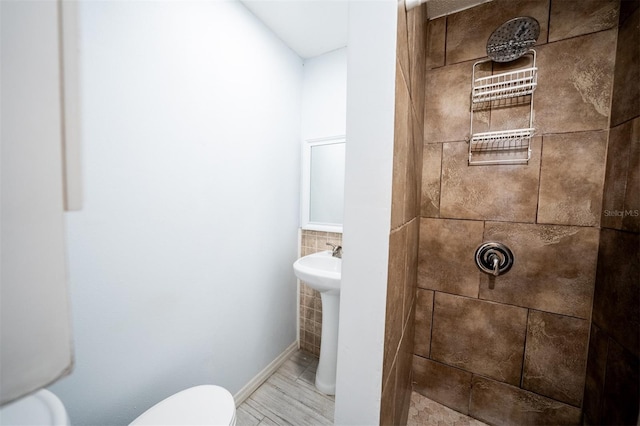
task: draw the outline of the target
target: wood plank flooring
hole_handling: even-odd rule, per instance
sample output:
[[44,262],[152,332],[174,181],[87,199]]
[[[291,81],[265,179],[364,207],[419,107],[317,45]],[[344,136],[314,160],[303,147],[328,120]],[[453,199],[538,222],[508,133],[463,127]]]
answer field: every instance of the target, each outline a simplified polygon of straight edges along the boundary
[[246,400],[237,409],[237,426],[308,426],[333,425],[335,399],[316,390],[314,383],[318,358],[306,352],[298,351],[291,356],[281,367]]
[[[246,400],[237,409],[236,426],[310,426],[333,425],[335,398],[321,393],[315,389],[315,374],[318,362],[318,357],[303,351],[296,352]],[[407,426],[486,426],[485,424],[448,408],[413,391],[412,393]]]

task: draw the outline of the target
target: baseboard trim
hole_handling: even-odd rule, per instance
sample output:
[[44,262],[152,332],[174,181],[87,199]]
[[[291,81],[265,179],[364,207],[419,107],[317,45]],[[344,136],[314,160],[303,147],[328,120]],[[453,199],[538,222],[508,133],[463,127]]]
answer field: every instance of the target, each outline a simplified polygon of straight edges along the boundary
[[242,388],[234,395],[234,399],[236,407],[240,405],[261,385],[298,349],[298,341],[294,342],[283,352],[269,364],[253,378]]

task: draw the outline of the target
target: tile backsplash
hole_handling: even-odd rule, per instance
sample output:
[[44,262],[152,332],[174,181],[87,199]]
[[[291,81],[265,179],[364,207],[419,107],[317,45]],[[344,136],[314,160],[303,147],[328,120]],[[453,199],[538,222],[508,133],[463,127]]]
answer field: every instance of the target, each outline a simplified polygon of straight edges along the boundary
[[[301,281],[300,288],[300,331],[300,345],[301,349],[319,356],[320,350],[322,323],[322,307],[320,293],[305,284]],[[338,233],[306,230],[301,230],[301,256],[305,256],[313,253],[332,249],[326,244],[342,245],[342,234]]]

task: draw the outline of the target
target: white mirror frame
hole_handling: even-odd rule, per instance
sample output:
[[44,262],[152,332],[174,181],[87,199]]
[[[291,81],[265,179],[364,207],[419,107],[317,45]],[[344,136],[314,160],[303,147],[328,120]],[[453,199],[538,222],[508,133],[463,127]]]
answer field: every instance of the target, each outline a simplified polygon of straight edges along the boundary
[[314,139],[309,139],[303,142],[302,157],[302,178],[301,211],[301,228],[305,230],[311,230],[329,232],[342,233],[343,228],[342,224],[314,222],[310,222],[310,199],[311,177],[311,151],[312,147],[317,146],[328,145],[342,143],[346,143],[346,135],[340,135],[331,137]]

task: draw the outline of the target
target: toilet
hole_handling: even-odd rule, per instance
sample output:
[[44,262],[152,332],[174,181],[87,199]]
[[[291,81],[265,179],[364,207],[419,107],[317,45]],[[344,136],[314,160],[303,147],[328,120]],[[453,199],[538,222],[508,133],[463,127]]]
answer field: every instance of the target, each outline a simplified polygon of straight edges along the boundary
[[[230,392],[221,387],[213,385],[200,385],[179,392],[161,401],[146,411],[133,421],[129,426],[192,425],[221,426],[236,426],[236,411],[234,399]],[[56,395],[44,388],[30,395],[8,404],[0,408],[0,425],[15,426],[70,426],[69,418],[63,404]]]
[[236,411],[234,399],[230,392],[221,387],[213,385],[200,385],[179,392],[161,401],[146,411],[133,421],[129,426],[188,425],[207,425],[236,426]]
[[0,408],[0,424],[9,426],[31,426],[36,425],[45,426],[69,426],[69,419],[67,413],[63,404],[57,396],[44,388],[32,394],[24,397]]

